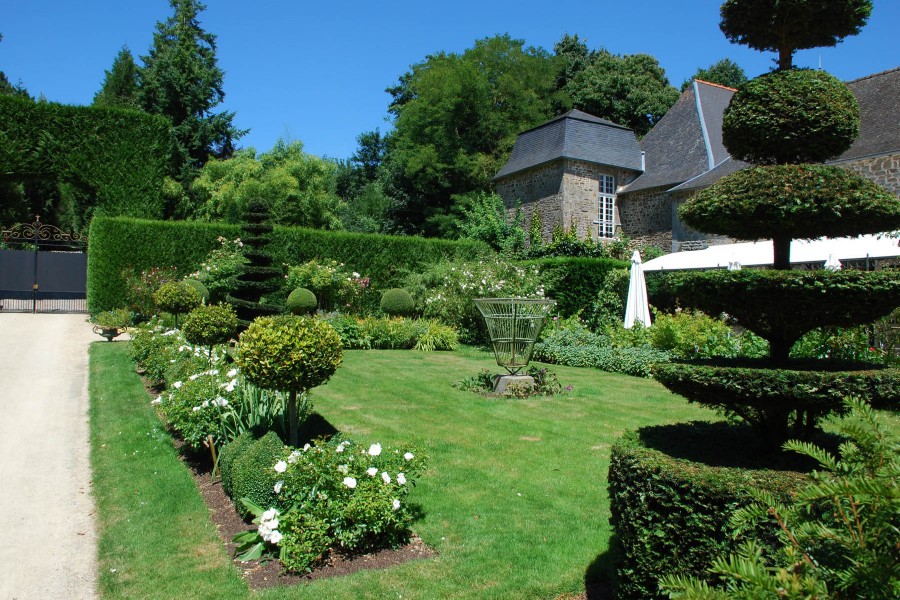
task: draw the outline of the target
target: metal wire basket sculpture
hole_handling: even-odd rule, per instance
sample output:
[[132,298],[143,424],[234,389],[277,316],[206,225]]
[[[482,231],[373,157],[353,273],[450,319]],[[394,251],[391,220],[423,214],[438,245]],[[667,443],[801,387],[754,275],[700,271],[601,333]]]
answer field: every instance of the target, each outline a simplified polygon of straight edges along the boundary
[[480,298],[474,300],[486,323],[498,365],[504,367],[511,375],[515,375],[528,365],[535,342],[539,335],[548,314],[555,304],[553,300],[537,299],[503,298]]

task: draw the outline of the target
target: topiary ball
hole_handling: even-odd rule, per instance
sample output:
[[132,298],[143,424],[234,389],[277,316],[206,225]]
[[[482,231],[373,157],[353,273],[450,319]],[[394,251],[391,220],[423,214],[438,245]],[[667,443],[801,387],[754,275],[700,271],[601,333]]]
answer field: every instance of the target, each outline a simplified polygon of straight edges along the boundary
[[301,315],[313,313],[317,307],[317,299],[315,295],[311,290],[302,287],[298,287],[291,292],[286,301],[286,306],[289,312],[294,315]]
[[231,485],[232,497],[239,512],[244,516],[248,516],[248,511],[241,501],[243,497],[266,509],[276,506],[277,497],[274,492],[274,484],[281,477],[274,469],[275,464],[280,460],[284,449],[284,444],[275,432],[269,432],[261,438],[246,445],[241,453],[235,458],[231,468]]
[[257,318],[240,337],[239,351],[236,361],[245,378],[259,387],[269,389],[303,392],[326,382],[335,371],[342,359],[342,347],[340,337],[328,323],[307,317],[278,316]]
[[184,279],[183,282],[191,287],[196,290],[199,294],[203,303],[208,302],[210,297],[210,293],[207,287],[203,283],[198,280],[194,279]]
[[385,291],[382,295],[380,303],[380,307],[383,312],[392,316],[408,316],[413,314],[415,310],[415,304],[413,298],[405,289],[399,288],[393,288]]
[[229,304],[212,305],[200,306],[189,313],[182,324],[182,332],[188,342],[194,345],[209,346],[226,343],[237,333],[238,323],[236,313],[230,305]]
[[859,107],[855,97],[848,87],[836,78],[824,72],[805,69],[793,69],[765,74],[746,83],[734,95],[723,116],[723,143],[733,158],[760,165],[822,162],[838,156],[847,150],[859,134]]
[[158,309],[176,315],[188,312],[201,304],[201,297],[197,290],[183,282],[167,282],[161,286],[153,295],[153,301]]

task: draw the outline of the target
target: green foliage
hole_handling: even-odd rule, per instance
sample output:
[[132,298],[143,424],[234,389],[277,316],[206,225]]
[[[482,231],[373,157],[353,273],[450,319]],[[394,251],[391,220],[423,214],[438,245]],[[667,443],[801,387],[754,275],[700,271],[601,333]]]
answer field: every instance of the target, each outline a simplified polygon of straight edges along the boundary
[[521,218],[517,209],[515,218],[510,219],[503,199],[495,193],[479,192],[454,197],[454,203],[459,206],[462,214],[458,227],[460,237],[481,241],[497,251],[509,256],[519,254],[525,247],[525,234],[520,225]]
[[216,303],[225,301],[228,292],[230,288],[230,280],[237,275],[241,267],[247,262],[242,252],[243,243],[238,237],[233,240],[220,236],[216,239],[222,246],[212,249],[200,265],[197,271],[189,276],[199,281],[208,289],[208,301]]
[[[149,54],[141,57],[144,67],[140,70],[138,102],[144,111],[169,118],[175,147],[172,159],[171,174],[184,184],[194,179],[197,170],[203,166],[210,156],[221,158],[231,156],[235,143],[245,132],[236,129],[232,123],[234,113],[225,112],[215,113],[211,111],[225,99],[222,87],[224,73],[217,65],[215,36],[203,30],[199,21],[199,15],[206,7],[197,0],[169,0],[174,13],[163,22],[158,22]],[[175,207],[168,207],[167,214],[175,213]]]
[[122,328],[132,325],[132,319],[131,312],[126,309],[116,309],[108,311],[104,311],[91,317],[91,322],[106,328]]
[[488,190],[491,178],[504,163],[518,133],[536,125],[553,115],[549,101],[554,92],[555,64],[544,49],[526,47],[524,41],[499,35],[478,40],[461,54],[438,52],[430,55],[399,77],[398,84],[388,90],[393,97],[389,110],[394,117],[394,128],[389,138],[387,155],[381,168],[390,192],[397,200],[389,215],[396,230],[434,234],[453,227],[444,218],[450,210],[453,195]]
[[167,392],[159,396],[157,405],[168,423],[179,435],[190,449],[197,451],[202,450],[208,443],[208,439],[211,435],[214,444],[221,445],[229,440],[223,425],[224,414],[229,410],[228,401],[217,388],[218,381],[210,371],[200,371],[190,368],[195,374],[182,380],[174,381]]
[[223,445],[219,452],[217,466],[223,491],[231,497],[233,494],[233,469],[235,461],[250,447],[257,438],[252,431],[247,431],[242,433],[229,442]]
[[[886,317],[871,325],[852,327],[827,327],[817,328],[807,333],[797,341],[791,350],[791,358],[826,359],[867,362],[875,364],[900,366],[899,357],[894,356],[889,350],[894,347],[893,340],[881,337],[890,332],[890,317]],[[873,337],[877,340],[880,346],[872,346]]]
[[682,305],[694,307],[712,315],[726,313],[742,326],[769,341],[773,360],[785,361],[792,346],[805,333],[819,326],[848,326],[870,322],[891,312],[900,300],[900,273],[888,271],[874,272],[850,271],[781,271],[745,269],[738,271],[717,270],[698,273],[677,273],[667,277],[667,288],[681,300]]
[[190,186],[199,203],[193,216],[202,220],[236,223],[251,202],[258,201],[266,205],[275,224],[292,225],[323,229],[337,229],[340,225],[339,213],[342,209],[342,203],[335,193],[336,163],[304,152],[302,143],[279,140],[270,151],[257,155],[253,148],[237,151],[234,156],[226,159],[211,158],[203,167]]
[[100,91],[94,96],[93,105],[114,108],[120,108],[138,110],[139,108],[137,97],[138,89],[139,70],[129,49],[124,45],[114,60],[110,70],[105,72],[104,80]]
[[773,368],[768,362],[747,360],[733,361],[720,360],[715,362],[686,364],[674,363],[656,365],[653,376],[670,390],[687,398],[689,402],[695,402],[723,411],[730,416],[736,416],[755,426],[772,445],[780,444],[792,435],[808,437],[819,420],[827,415],[841,411],[844,397],[862,397],[877,407],[897,410],[900,405],[900,369],[876,368],[870,365],[821,361],[792,362],[785,368]]
[[238,326],[236,314],[229,305],[221,304],[219,305],[207,305],[196,308],[189,313],[182,324],[182,332],[186,340],[194,345],[210,347],[219,344],[227,343],[236,333]]
[[[590,312],[592,304],[599,290],[603,289],[610,277],[615,276],[617,270],[626,266],[623,262],[609,258],[554,257],[528,261],[520,264],[527,267],[536,267],[544,285],[546,295],[556,301],[559,314],[566,317],[583,312]],[[624,318],[624,306],[620,317]]]
[[380,307],[383,312],[390,316],[411,316],[415,311],[415,303],[409,292],[402,288],[391,288],[382,293],[380,303]]
[[440,262],[427,268],[422,272],[409,274],[403,282],[403,287],[411,292],[416,299],[419,312],[426,318],[435,319],[458,330],[461,342],[489,342],[483,318],[472,300],[483,297],[544,298],[544,287],[540,280],[538,267],[532,266],[522,266],[496,259],[472,262]]
[[[738,543],[732,536],[728,518],[737,510],[752,503],[756,490],[764,490],[776,497],[786,499],[798,486],[803,477],[796,473],[765,469],[756,470],[704,464],[677,458],[699,447],[718,456],[728,452],[722,447],[755,447],[754,440],[748,432],[696,423],[689,427],[671,427],[645,428],[637,432],[627,432],[612,448],[608,477],[611,512],[610,522],[615,529],[616,559],[616,598],[662,598],[658,585],[665,575],[703,576],[716,556],[734,549]],[[744,534],[769,545],[774,535],[772,528],[764,528]],[[654,449],[661,442],[665,443],[666,451]],[[721,445],[713,449],[713,441]]]
[[161,285],[153,295],[154,303],[158,309],[168,312],[176,316],[176,321],[178,315],[189,312],[200,305],[201,301],[201,297],[195,288],[183,282],[168,282]]
[[[269,432],[260,438],[252,442],[241,452],[235,457],[232,467],[232,498],[239,500],[245,498],[260,506],[270,507],[275,505],[276,497],[274,486],[279,477],[273,467],[283,454],[284,444],[275,432]],[[236,502],[235,506],[242,515],[249,515],[248,509],[240,502]]]
[[458,347],[458,335],[454,329],[433,319],[407,319],[400,317],[369,316],[362,318],[358,318],[337,313],[325,314],[324,319],[333,327],[340,337],[344,349],[414,349],[420,351],[452,351]]
[[356,299],[368,285],[366,278],[362,278],[359,273],[351,273],[344,264],[334,260],[322,259],[313,259],[301,265],[289,267],[284,286],[287,290],[294,290],[298,288],[307,288],[315,294],[319,302],[318,309],[327,310],[353,305]]
[[309,289],[302,287],[296,287],[288,296],[286,302],[286,309],[293,315],[303,315],[310,314],[315,312],[318,304],[315,294]]
[[299,511],[289,512],[281,518],[281,531],[283,535],[279,557],[286,570],[301,573],[308,572],[321,561],[330,548],[333,540],[328,534],[329,525],[323,520]]
[[306,391],[327,381],[341,362],[341,342],[333,328],[325,322],[309,318],[281,316],[259,318],[241,336],[237,364],[246,378],[251,382],[261,387],[285,391]]
[[133,111],[96,107],[77,107],[0,95],[0,171],[8,178],[15,180],[40,179],[54,180],[73,187],[86,199],[78,208],[80,218],[86,223],[93,211],[98,209],[108,216],[125,215],[136,217],[159,218],[164,213],[160,193],[169,155],[170,143],[166,119]]
[[791,69],[794,51],[818,47],[833,47],[848,36],[856,35],[865,24],[872,11],[872,0],[820,0],[814,3],[803,0],[725,0],[720,9],[721,18],[720,28],[730,42],[746,45],[754,50],[778,52],[778,69]]
[[810,481],[789,498],[777,498],[759,491],[753,493],[754,502],[732,514],[730,525],[738,534],[761,523],[777,524],[779,547],[776,552],[767,553],[750,541],[726,558],[723,552],[709,567],[709,575],[714,576],[718,585],[712,589],[703,582],[683,576],[669,576],[662,581],[663,589],[673,598],[703,598],[721,597],[745,599],[767,597],[804,598],[862,598],[883,599],[896,598],[900,585],[900,550],[896,543],[900,517],[900,472],[898,440],[882,426],[876,413],[862,401],[848,401],[854,419],[841,422],[841,429],[849,438],[841,445],[839,457],[809,443],[792,441],[785,444],[785,449],[815,459],[821,468],[811,475]]
[[743,69],[736,63],[730,59],[724,58],[706,68],[699,68],[692,77],[684,81],[681,87],[681,92],[688,90],[692,85],[694,80],[699,80],[732,88],[738,88],[747,82],[747,77]]
[[770,238],[803,238],[812,239],[822,236],[838,237],[866,233],[875,233],[900,227],[900,199],[869,180],[840,167],[819,165],[779,165],[745,169],[724,177],[683,204],[678,211],[679,217],[691,226],[700,230],[748,240]]
[[[126,269],[139,271],[162,265],[174,265],[182,273],[194,273],[210,290],[213,302],[221,301],[220,290],[226,289],[224,273],[231,272],[233,262],[242,261],[235,248],[242,245],[237,226],[217,223],[149,221],[120,218],[97,217],[93,220],[90,232],[88,258],[88,303],[90,311],[96,312],[126,305],[122,271]],[[277,264],[301,264],[314,258],[325,257],[345,263],[346,268],[364,272],[382,289],[402,284],[401,278],[407,273],[420,271],[441,260],[476,260],[491,254],[485,245],[475,242],[337,232],[327,232],[308,229],[278,227],[272,234],[273,243],[269,245]]]
[[749,331],[736,331],[722,320],[713,318],[700,311],[678,311],[675,315],[657,314],[649,331],[650,341],[654,347],[667,352],[673,359],[688,360],[716,357],[750,357],[757,358],[768,355],[768,347],[765,341]]
[[125,291],[125,299],[132,312],[140,319],[146,319],[156,313],[156,304],[154,300],[154,295],[160,287],[166,283],[178,281],[177,267],[152,267],[140,272],[127,269],[123,272]]
[[630,270],[623,265],[611,269],[596,293],[596,295],[585,316],[588,327],[594,331],[602,331],[610,327],[620,326],[624,321],[628,289],[630,280]]
[[[534,386],[526,385],[519,386],[515,383],[508,385],[503,395],[507,397],[524,398],[535,396],[551,397],[561,394],[563,389],[556,374],[547,367],[538,367],[532,365],[521,374],[531,376],[534,380]],[[498,377],[501,377],[485,369],[473,376],[469,376],[458,382],[453,384],[453,387],[466,391],[472,391],[483,395],[492,394]],[[571,391],[572,385],[566,386],[566,391]]]
[[209,290],[207,288],[203,283],[196,279],[188,278],[183,279],[183,283],[189,286],[195,290],[201,298],[201,302],[205,304],[208,303],[210,296]]
[[793,69],[786,71],[777,71],[760,76],[743,85],[734,95],[723,116],[722,135],[724,145],[734,158],[758,165],[789,164],[822,162],[840,155],[847,150],[859,134],[859,108],[857,100],[848,87],[835,77],[825,72],[806,69]]

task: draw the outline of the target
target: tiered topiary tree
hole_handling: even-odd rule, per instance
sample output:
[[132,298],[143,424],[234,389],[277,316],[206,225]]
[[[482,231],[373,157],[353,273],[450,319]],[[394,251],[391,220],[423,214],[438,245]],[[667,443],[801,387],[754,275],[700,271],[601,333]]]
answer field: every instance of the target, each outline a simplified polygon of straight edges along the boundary
[[237,274],[231,281],[231,291],[225,299],[235,308],[241,328],[245,328],[257,317],[274,315],[281,312],[281,306],[261,304],[260,300],[264,295],[274,292],[277,288],[282,275],[279,269],[273,266],[273,259],[265,250],[265,246],[271,242],[270,236],[273,230],[268,209],[261,202],[253,202],[248,205],[241,228],[242,232],[243,253],[248,263],[241,266]]
[[773,239],[775,270],[714,271],[676,274],[667,283],[683,304],[712,314],[727,313],[742,326],[770,341],[770,359],[760,362],[661,365],[654,374],[667,388],[694,401],[715,407],[754,424],[771,444],[812,433],[820,417],[842,409],[842,397],[856,394],[880,406],[896,406],[900,395],[900,373],[897,369],[871,370],[868,365],[791,361],[790,348],[805,333],[819,326],[848,326],[869,323],[900,305],[900,274],[895,272],[825,271],[790,271],[791,240],[882,232],[900,227],[900,199],[865,178],[839,167],[816,164],[838,156],[848,149],[859,132],[859,108],[851,91],[834,77],[820,71],[791,68],[795,49],[836,45],[844,36],[857,34],[871,12],[871,2],[860,0],[728,0],[721,7],[721,28],[730,39],[757,49],[779,51],[779,69],[748,82],[736,92],[723,118],[723,140],[732,157],[755,165],[725,177],[687,202],[679,209],[679,217],[696,229],[744,240]]

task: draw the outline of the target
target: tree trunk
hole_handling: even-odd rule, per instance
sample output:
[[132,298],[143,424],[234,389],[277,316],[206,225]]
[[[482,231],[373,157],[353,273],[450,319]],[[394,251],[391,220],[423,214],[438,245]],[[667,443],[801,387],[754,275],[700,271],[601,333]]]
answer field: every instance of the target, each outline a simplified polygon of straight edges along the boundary
[[787,237],[773,237],[774,263],[774,268],[777,270],[790,270],[791,266],[790,259],[791,238]]
[[789,70],[793,68],[792,60],[794,52],[793,48],[789,46],[786,46],[779,49],[778,70]]
[[295,448],[298,444],[297,404],[296,403],[297,393],[295,389],[292,389],[289,393],[288,410],[290,445]]

